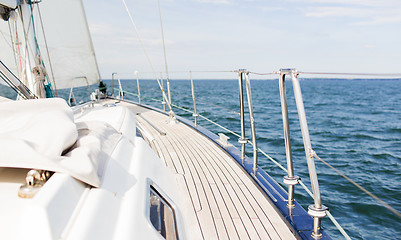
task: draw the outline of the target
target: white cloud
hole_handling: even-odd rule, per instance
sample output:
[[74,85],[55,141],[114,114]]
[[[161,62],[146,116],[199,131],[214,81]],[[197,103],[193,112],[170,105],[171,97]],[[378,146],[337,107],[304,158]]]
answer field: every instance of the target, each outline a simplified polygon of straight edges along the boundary
[[401,5],[401,1],[397,0],[379,0],[381,1],[375,0],[288,0],[286,1],[293,2],[307,4],[331,5],[335,5],[337,6],[341,5],[348,6],[358,6],[363,7],[361,6],[370,7],[400,7]]
[[366,21],[362,21],[354,23],[354,25],[361,25],[359,26],[368,25],[381,25],[386,24],[401,23],[401,15],[395,15],[395,14],[391,16],[376,16]]
[[228,0],[195,0],[198,2],[205,3],[220,4],[228,4],[232,3]]
[[326,18],[331,17],[349,17],[350,25],[377,25],[397,23],[401,22],[401,1],[389,0],[377,1],[361,0],[351,1],[337,0],[339,1],[329,0],[288,0],[293,1],[308,3],[308,7],[300,7],[304,13],[305,16],[310,17]]
[[378,47],[375,45],[369,44],[367,44],[363,46],[364,48],[369,49],[374,49]]
[[358,17],[358,18],[371,16],[372,12],[368,9],[364,9],[348,7],[310,7],[305,14],[306,16],[311,17]]

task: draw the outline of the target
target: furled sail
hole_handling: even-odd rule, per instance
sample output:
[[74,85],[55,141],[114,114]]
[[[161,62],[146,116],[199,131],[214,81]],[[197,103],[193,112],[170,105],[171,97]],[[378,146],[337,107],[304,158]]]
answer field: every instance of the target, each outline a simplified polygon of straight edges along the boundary
[[[85,14],[83,7],[82,0],[44,0],[36,4],[31,4],[32,14],[31,19],[24,19],[25,23],[32,20],[33,30],[27,33],[35,35],[35,41],[39,47],[39,51],[47,70],[48,76],[52,79],[51,83],[53,83],[53,76],[57,89],[67,88],[90,85],[97,83],[100,78],[94,51]],[[13,29],[8,22],[1,21],[0,26],[0,57],[7,64],[12,64],[12,66],[7,65],[11,70],[15,70],[18,77],[18,68],[22,69],[21,64],[18,66],[20,45],[14,43],[18,42],[16,32],[18,32],[20,38],[24,38],[24,33],[22,29]],[[37,50],[32,44],[28,44],[28,54],[32,61]]]

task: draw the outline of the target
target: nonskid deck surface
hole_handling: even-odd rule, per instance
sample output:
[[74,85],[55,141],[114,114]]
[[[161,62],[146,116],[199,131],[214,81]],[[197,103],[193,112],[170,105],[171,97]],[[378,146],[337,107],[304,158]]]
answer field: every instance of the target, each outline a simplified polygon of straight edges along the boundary
[[[169,116],[136,105],[121,103],[135,113],[141,112],[141,117],[137,117],[137,122],[155,139],[147,140],[152,148],[165,163],[175,174],[182,175],[181,189],[189,198],[192,205],[189,209],[197,216],[195,221],[198,226],[193,233],[199,232],[204,239],[293,239],[296,238],[271,204],[261,192],[255,184],[243,171],[237,164],[235,160],[208,138],[183,123],[169,124]],[[156,130],[154,126],[166,133],[165,135]]]

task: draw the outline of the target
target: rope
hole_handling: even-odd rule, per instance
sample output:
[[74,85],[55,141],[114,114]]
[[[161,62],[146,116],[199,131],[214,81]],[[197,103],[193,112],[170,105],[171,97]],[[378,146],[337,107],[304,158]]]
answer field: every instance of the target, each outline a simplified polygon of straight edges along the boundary
[[315,157],[333,170],[341,176],[347,180],[355,186],[364,192],[375,200],[381,204],[393,213],[398,217],[401,218],[401,213],[395,209],[375,195],[367,190],[357,183],[335,168],[325,161],[319,157],[318,157],[316,153],[314,153],[314,157]]

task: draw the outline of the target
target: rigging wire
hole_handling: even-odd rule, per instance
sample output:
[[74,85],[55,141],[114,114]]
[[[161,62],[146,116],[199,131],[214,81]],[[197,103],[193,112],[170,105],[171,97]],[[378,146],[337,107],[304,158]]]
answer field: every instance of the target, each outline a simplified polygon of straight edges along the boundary
[[[11,48],[14,48],[12,46],[8,41],[8,40],[2,31],[0,31],[0,32],[8,46]],[[10,36],[12,37],[11,33],[10,22],[8,21],[9,30],[10,32]]]
[[154,75],[162,92],[163,97],[166,101],[171,113],[174,115],[174,113],[172,109],[171,104],[168,100],[164,91],[162,87],[158,77],[151,60],[144,46],[143,42],[136,25],[125,1],[126,0],[122,0],[123,3],[128,15],[130,19],[137,36],[143,51],[146,57]]
[[19,8],[20,12],[21,20],[23,27],[24,38],[26,47],[25,49],[25,53],[26,59],[25,57],[25,62],[28,61],[29,57],[29,51],[30,49],[30,53],[34,56],[35,54],[33,52],[32,48],[29,44],[28,42],[29,30],[30,30],[32,21],[31,21],[33,17],[33,13],[31,10],[31,16],[30,16],[27,28],[28,31],[26,31],[25,26],[24,19],[22,17],[22,11],[21,7]]
[[56,88],[56,83],[53,70],[52,63],[50,56],[50,55],[47,42],[44,28],[41,14],[40,10],[39,5],[37,6],[40,22],[40,23],[44,39],[45,47],[46,45],[46,50],[49,61],[50,71],[52,75],[53,83],[54,85],[55,95],[58,96],[57,87]]
[[163,27],[162,18],[161,8],[160,4],[160,0],[158,0],[159,17],[160,19],[161,32],[163,45],[164,54],[165,66],[166,74],[167,86],[169,101],[171,105],[171,96],[170,91],[169,76],[168,71],[167,58],[166,51],[165,40]]
[[[40,55],[40,59],[41,63],[42,67],[46,69],[39,46],[39,44],[37,38],[35,23],[34,17],[33,14],[34,11],[33,10],[32,2],[30,2],[29,5],[30,5],[31,13],[31,17],[33,33],[33,36],[35,44],[36,51],[35,60],[35,67],[36,65],[36,57]],[[53,90],[51,87],[51,84],[47,73],[45,74],[45,78],[47,82],[47,84],[44,84],[43,82],[43,87],[46,93],[46,86],[50,87],[49,89],[52,91],[51,94],[52,97],[53,95]],[[40,62],[38,62],[39,63],[40,65]],[[38,6],[39,8],[39,5]],[[49,60],[50,62],[50,59]],[[46,94],[47,96],[47,93]]]
[[14,46],[14,41],[15,43],[13,36],[13,34],[11,28],[11,24],[9,20],[8,22],[9,31],[11,42],[10,47],[12,48],[14,57],[14,60],[17,71],[18,73],[18,66],[17,57],[16,50]]

